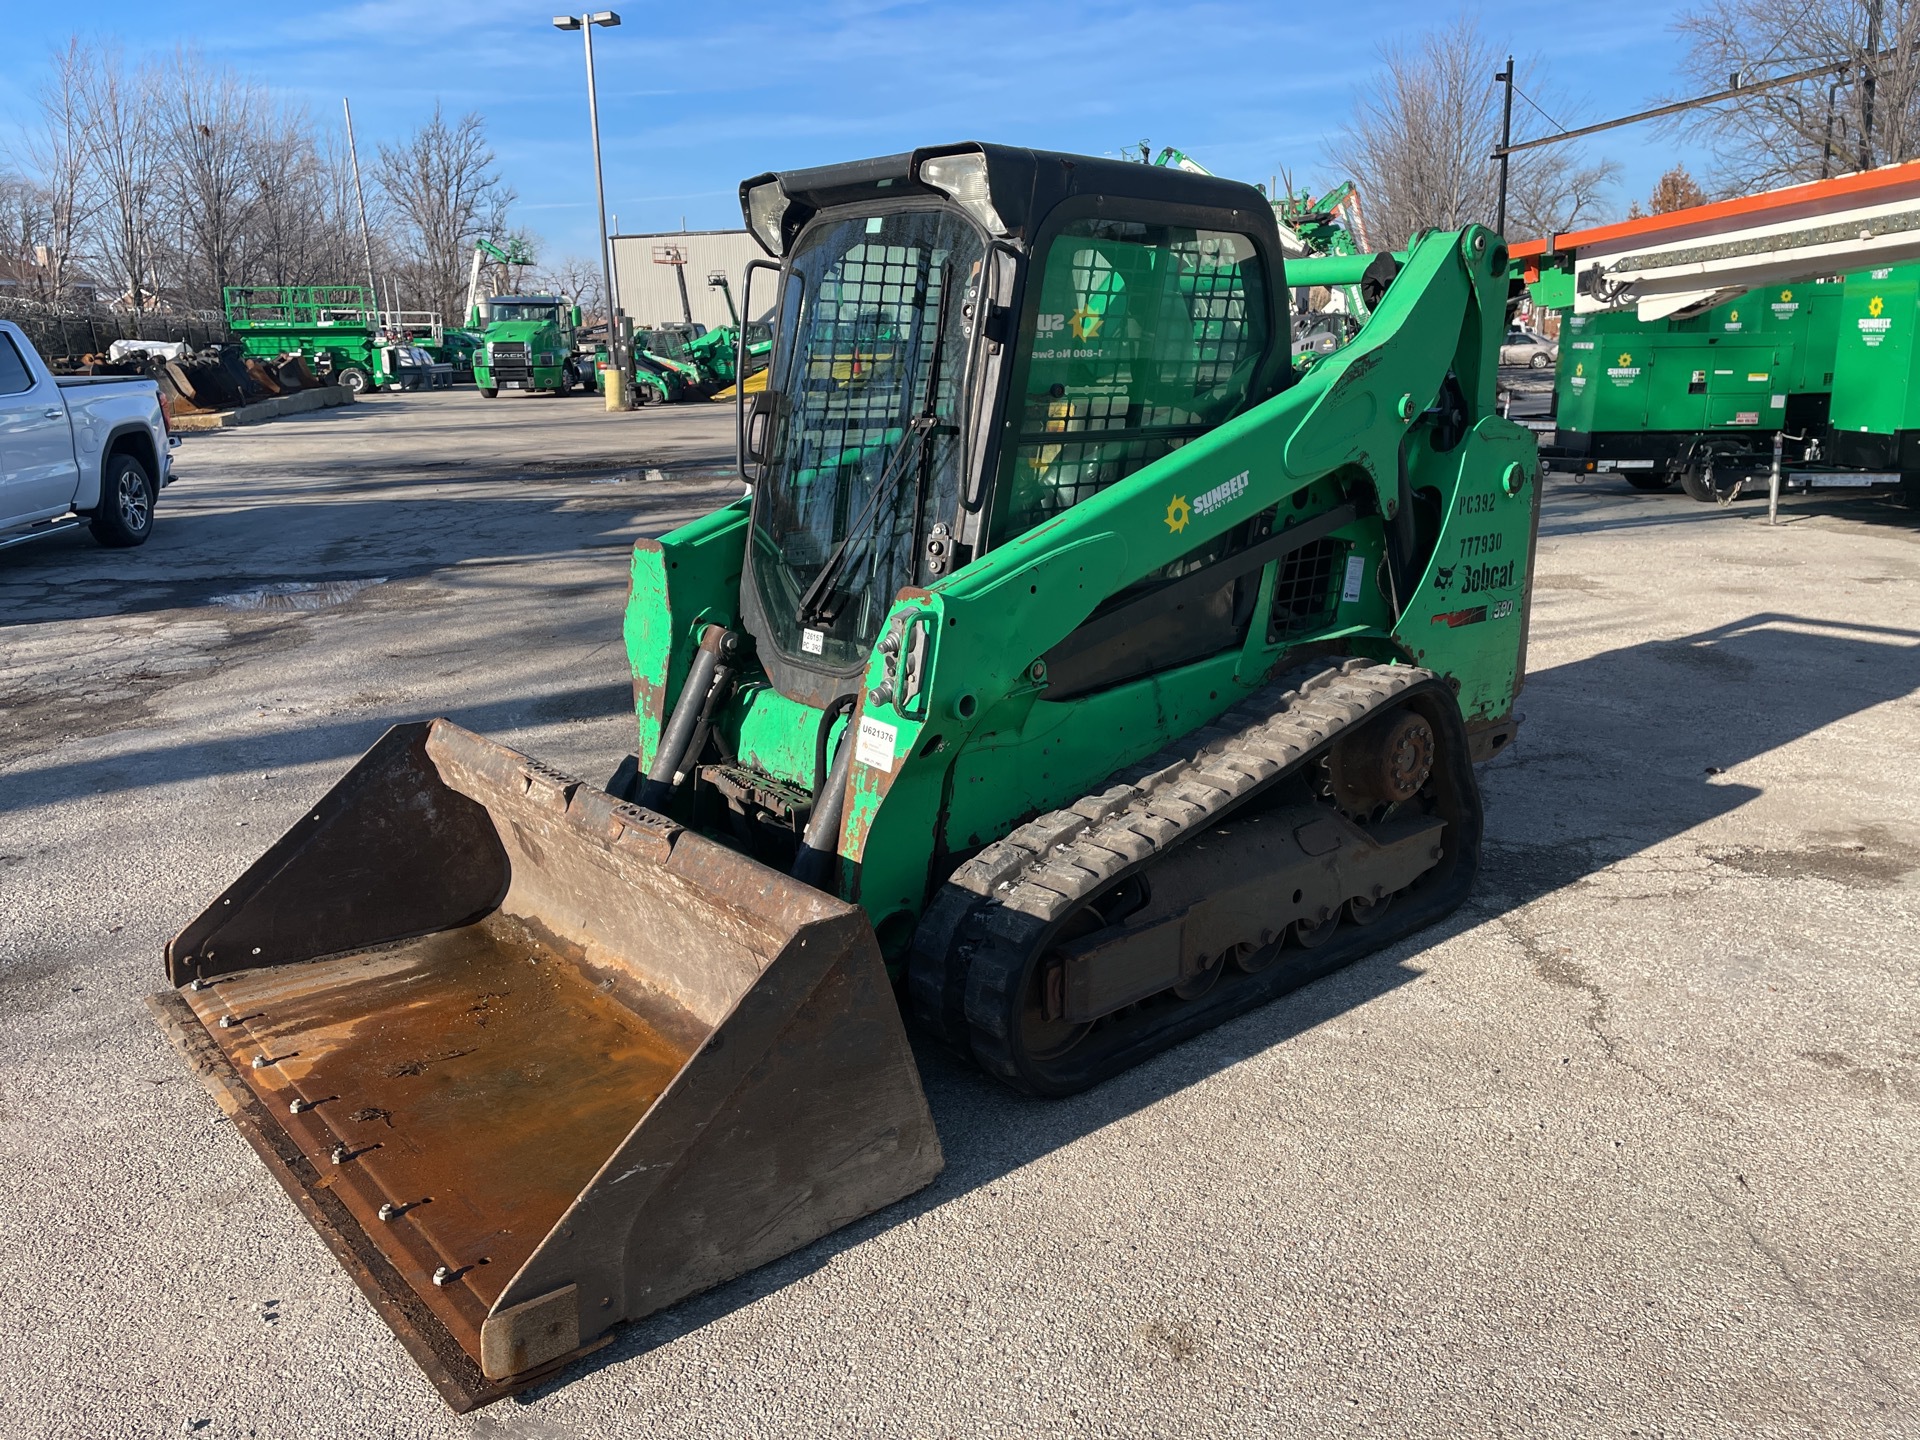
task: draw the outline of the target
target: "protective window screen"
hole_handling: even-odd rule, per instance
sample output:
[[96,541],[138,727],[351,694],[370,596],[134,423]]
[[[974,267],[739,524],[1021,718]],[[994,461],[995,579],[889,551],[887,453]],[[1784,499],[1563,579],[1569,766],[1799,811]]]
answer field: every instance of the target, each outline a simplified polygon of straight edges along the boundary
[[1350,546],[1345,541],[1330,537],[1309,543],[1281,557],[1269,617],[1268,636],[1269,644],[1320,628],[1331,619],[1337,603],[1336,577],[1343,579]]
[[994,542],[1003,542],[1107,487],[1230,417],[1245,403],[1252,377],[1268,343],[1265,277],[1253,243],[1246,235],[1130,221],[1090,219],[1073,222],[1053,239],[1042,264],[1040,302],[1022,339],[1028,358],[1024,376],[1016,379],[1016,435],[1008,457],[993,525]]
[[[759,490],[754,578],[780,648],[837,667],[856,661],[872,641],[899,587],[920,580],[924,533],[936,517],[953,515],[958,496],[958,399],[964,378],[967,329],[964,296],[976,285],[983,249],[976,232],[954,212],[939,210],[850,219],[807,231],[796,250],[784,292],[779,347],[770,388],[779,399],[775,474]],[[828,591],[815,597],[817,613],[799,617],[800,603],[828,563],[838,563]],[[934,423],[914,425],[930,409]]]

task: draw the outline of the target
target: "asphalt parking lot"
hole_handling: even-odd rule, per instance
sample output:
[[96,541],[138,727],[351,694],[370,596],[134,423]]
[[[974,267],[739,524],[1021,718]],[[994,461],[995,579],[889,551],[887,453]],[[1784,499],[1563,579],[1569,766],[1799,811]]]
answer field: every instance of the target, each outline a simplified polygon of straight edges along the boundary
[[592,398],[481,400],[471,392],[394,397],[186,442],[147,547],[101,552],[80,532],[0,554],[0,1429],[7,1436],[863,1436],[1210,1435],[1881,1436],[1920,1430],[1920,517],[1867,498],[1792,498],[1769,528],[1763,502],[1721,507],[1558,476],[1546,486],[1520,740],[1482,773],[1491,842],[1474,900],[1445,924],[1069,1102],[1026,1102],[919,1046],[949,1168],[927,1191],[778,1263],[639,1324],[549,1386],[466,1417],[453,1416],[154,1026],[141,1000],[161,985],[161,947],[391,723],[440,713],[598,782],[633,745],[620,621],[628,546],[738,494],[724,407],[605,415]]

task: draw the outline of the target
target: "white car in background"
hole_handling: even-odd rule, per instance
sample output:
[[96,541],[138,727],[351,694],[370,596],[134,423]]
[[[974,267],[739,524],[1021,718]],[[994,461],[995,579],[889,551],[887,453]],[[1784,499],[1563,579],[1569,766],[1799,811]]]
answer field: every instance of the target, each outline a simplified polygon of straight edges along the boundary
[[77,526],[84,520],[102,546],[129,547],[143,543],[151,532],[158,492],[171,481],[170,438],[156,382],[142,377],[54,377],[18,325],[0,320],[0,549]]
[[1537,370],[1551,368],[1557,361],[1558,349],[1557,342],[1537,332],[1515,325],[1507,331],[1500,350],[1499,363],[1503,365],[1524,366]]

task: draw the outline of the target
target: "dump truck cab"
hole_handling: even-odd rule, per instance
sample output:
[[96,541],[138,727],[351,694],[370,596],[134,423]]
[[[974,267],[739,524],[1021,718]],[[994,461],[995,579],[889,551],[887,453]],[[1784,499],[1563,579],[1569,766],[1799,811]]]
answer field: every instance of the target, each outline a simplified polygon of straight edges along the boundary
[[478,303],[484,331],[471,356],[475,383],[489,399],[504,390],[565,392],[584,382],[575,357],[576,337],[581,321],[580,309],[562,295],[515,295],[493,297]]

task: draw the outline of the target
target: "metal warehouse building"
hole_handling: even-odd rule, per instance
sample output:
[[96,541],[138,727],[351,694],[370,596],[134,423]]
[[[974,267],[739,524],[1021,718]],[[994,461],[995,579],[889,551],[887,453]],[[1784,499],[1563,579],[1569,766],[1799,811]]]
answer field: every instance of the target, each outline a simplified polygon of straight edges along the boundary
[[[712,231],[687,231],[613,236],[619,306],[641,328],[680,321],[684,315],[672,257],[683,257],[687,294],[694,320],[711,328],[729,324],[726,299],[707,283],[710,272],[725,272],[739,303],[746,261],[767,256],[745,229]],[[757,278],[753,318],[764,318],[773,306],[776,277],[763,273]]]

